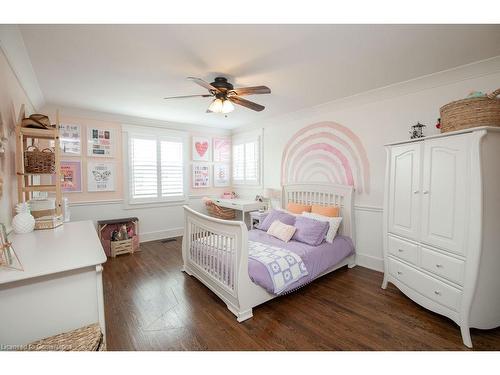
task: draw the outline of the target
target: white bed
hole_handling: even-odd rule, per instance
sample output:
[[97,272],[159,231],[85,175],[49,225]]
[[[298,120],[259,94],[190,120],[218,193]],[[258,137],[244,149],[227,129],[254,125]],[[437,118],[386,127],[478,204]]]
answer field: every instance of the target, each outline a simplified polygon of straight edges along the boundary
[[[246,225],[239,221],[228,221],[210,217],[195,211],[184,205],[185,218],[184,233],[182,245],[183,265],[182,270],[188,274],[195,277],[209,288],[225,302],[228,308],[236,317],[239,323],[251,317],[253,308],[277,296],[268,292],[264,289],[251,281],[248,272],[248,231]],[[349,186],[329,184],[290,184],[282,187],[282,206],[286,207],[287,203],[292,202],[306,204],[335,205],[340,206],[340,214],[343,218],[339,233],[354,239],[353,196],[353,188]],[[355,266],[355,255],[353,254],[322,273],[319,277],[347,265],[351,268]]]

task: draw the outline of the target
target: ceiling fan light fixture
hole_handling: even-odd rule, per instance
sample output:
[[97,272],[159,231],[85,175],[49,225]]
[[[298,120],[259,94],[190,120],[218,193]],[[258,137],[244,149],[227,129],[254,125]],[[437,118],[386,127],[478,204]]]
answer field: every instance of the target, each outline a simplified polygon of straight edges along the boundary
[[208,108],[209,111],[216,113],[221,113],[222,111],[223,106],[223,102],[221,99],[217,98],[213,100],[213,101]]
[[226,99],[223,103],[221,112],[225,114],[228,113],[232,112],[235,108],[232,102],[231,101]]

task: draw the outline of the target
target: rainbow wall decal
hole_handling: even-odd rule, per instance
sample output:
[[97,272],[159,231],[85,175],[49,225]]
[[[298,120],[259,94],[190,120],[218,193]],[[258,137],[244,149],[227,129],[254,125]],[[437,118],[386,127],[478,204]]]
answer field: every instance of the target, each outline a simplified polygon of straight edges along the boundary
[[358,192],[368,193],[370,189],[370,174],[369,163],[366,152],[358,136],[349,129],[334,122],[320,122],[301,129],[288,142],[282,155],[281,178],[282,184],[298,182],[328,182],[354,186]]

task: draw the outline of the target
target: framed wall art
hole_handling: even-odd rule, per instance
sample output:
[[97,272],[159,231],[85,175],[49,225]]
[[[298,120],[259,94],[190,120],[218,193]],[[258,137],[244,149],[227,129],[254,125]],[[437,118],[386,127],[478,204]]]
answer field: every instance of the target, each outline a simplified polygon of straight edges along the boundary
[[88,145],[88,156],[99,157],[112,157],[114,152],[114,134],[112,130],[108,129],[102,129],[98,128],[90,127],[87,133],[88,137],[87,141]]
[[213,158],[215,162],[229,163],[231,158],[230,151],[231,153],[231,140],[227,138],[213,138],[213,150],[214,156]]
[[192,188],[205,188],[210,187],[210,165],[205,163],[194,163],[192,166]]
[[210,138],[206,137],[192,137],[192,161],[211,161],[211,142]]
[[[66,161],[62,160],[60,165],[61,173],[61,185],[63,192],[82,192],[82,177],[81,162],[80,160],[70,161]],[[52,183],[55,183],[53,176]]]
[[77,156],[81,155],[81,126],[76,124],[61,124],[59,127],[60,147],[63,154],[70,156]]
[[226,187],[230,185],[230,169],[229,164],[221,164],[215,163],[213,169],[214,167],[214,187]]
[[87,188],[88,192],[98,192],[115,191],[115,162],[93,162],[89,161],[87,168]]

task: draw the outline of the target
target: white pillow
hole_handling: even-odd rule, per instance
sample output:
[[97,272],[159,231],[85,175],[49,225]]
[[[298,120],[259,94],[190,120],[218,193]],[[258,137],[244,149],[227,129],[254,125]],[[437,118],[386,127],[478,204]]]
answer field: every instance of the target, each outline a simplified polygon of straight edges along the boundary
[[305,212],[303,212],[302,215],[309,218],[316,219],[316,220],[329,222],[329,229],[325,237],[326,241],[330,243],[333,243],[333,241],[336,235],[342,220],[342,217],[329,217],[313,213]]
[[293,236],[296,230],[295,226],[285,224],[278,220],[275,220],[271,225],[268,230],[267,233],[285,242],[289,242],[290,240]]

